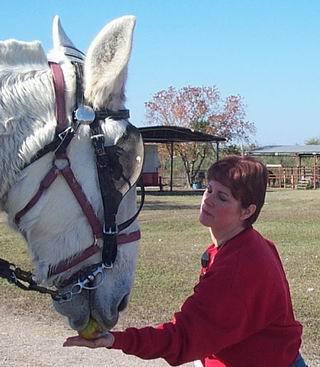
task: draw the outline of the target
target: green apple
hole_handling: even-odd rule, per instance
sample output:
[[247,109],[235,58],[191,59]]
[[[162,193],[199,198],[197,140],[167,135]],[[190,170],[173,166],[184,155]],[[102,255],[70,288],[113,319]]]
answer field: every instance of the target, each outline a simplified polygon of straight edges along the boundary
[[78,330],[78,334],[83,338],[88,339],[94,339],[99,337],[103,330],[102,329],[99,325],[95,319],[91,318],[90,319],[85,328],[79,331]]

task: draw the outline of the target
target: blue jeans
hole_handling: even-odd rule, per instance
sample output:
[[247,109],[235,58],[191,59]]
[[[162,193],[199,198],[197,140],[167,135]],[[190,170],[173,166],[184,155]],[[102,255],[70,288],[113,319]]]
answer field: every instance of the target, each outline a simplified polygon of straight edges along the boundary
[[304,359],[303,358],[300,353],[299,353],[297,357],[297,358],[294,363],[291,367],[308,367],[305,363]]

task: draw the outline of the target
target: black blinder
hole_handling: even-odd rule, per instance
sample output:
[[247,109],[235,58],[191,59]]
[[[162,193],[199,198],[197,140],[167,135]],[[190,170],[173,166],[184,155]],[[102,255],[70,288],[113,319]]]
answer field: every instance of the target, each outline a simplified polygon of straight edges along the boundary
[[[104,244],[102,254],[102,258],[103,262],[107,267],[111,267],[115,260],[117,253],[117,246],[116,237],[118,232],[118,228],[116,224],[116,216],[121,201],[125,195],[135,184],[139,178],[142,170],[144,149],[142,137],[138,129],[129,123],[128,124],[124,133],[115,145],[109,146],[105,145],[105,140],[100,121],[96,119],[90,126],[92,143],[96,154],[96,164],[104,211],[104,234],[103,238]],[[100,110],[99,117],[102,115]]]

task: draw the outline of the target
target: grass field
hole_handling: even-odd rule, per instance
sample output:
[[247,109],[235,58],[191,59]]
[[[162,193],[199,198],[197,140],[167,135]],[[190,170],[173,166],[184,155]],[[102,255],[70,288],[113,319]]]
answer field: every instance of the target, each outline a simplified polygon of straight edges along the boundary
[[[195,193],[193,195],[163,194],[152,192],[147,194],[145,206],[140,216],[143,237],[141,243],[135,283],[129,307],[121,319],[119,327],[131,326],[170,320],[173,312],[178,309],[185,297],[192,293],[192,288],[197,280],[201,255],[210,240],[206,229],[200,226],[197,221],[200,196]],[[280,190],[268,192],[266,202],[256,227],[265,236],[276,242],[289,280],[296,316],[304,326],[303,351],[309,360],[320,359],[320,290],[319,281],[320,259],[320,190],[299,191]],[[47,297],[20,291],[0,279],[0,287],[1,303],[7,302],[12,307],[19,308],[23,312],[41,312],[51,317],[56,317],[48,306],[50,302]],[[0,224],[0,236],[1,256],[21,266],[30,266],[26,249],[21,239],[10,231],[4,224]]]

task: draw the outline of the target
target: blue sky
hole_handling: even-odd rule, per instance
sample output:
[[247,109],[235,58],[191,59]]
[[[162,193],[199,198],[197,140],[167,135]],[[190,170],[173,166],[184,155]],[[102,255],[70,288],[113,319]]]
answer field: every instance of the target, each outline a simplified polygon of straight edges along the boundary
[[247,107],[247,118],[255,124],[257,131],[255,139],[259,145],[280,144],[303,144],[306,139],[320,136],[320,0],[314,0],[170,0],[63,0],[2,0],[0,16],[0,39],[14,38],[27,41],[40,40],[47,51],[51,48],[51,26],[54,15],[59,15],[65,30],[76,46],[85,52],[95,36],[106,23],[117,17],[128,14],[136,15],[137,19],[132,57],[130,62],[127,88],[128,106],[131,111],[131,121],[138,126],[144,125],[144,102],[150,100],[153,94],[172,85],[178,88],[188,85],[199,86],[217,86],[223,97],[233,94],[241,94]]

